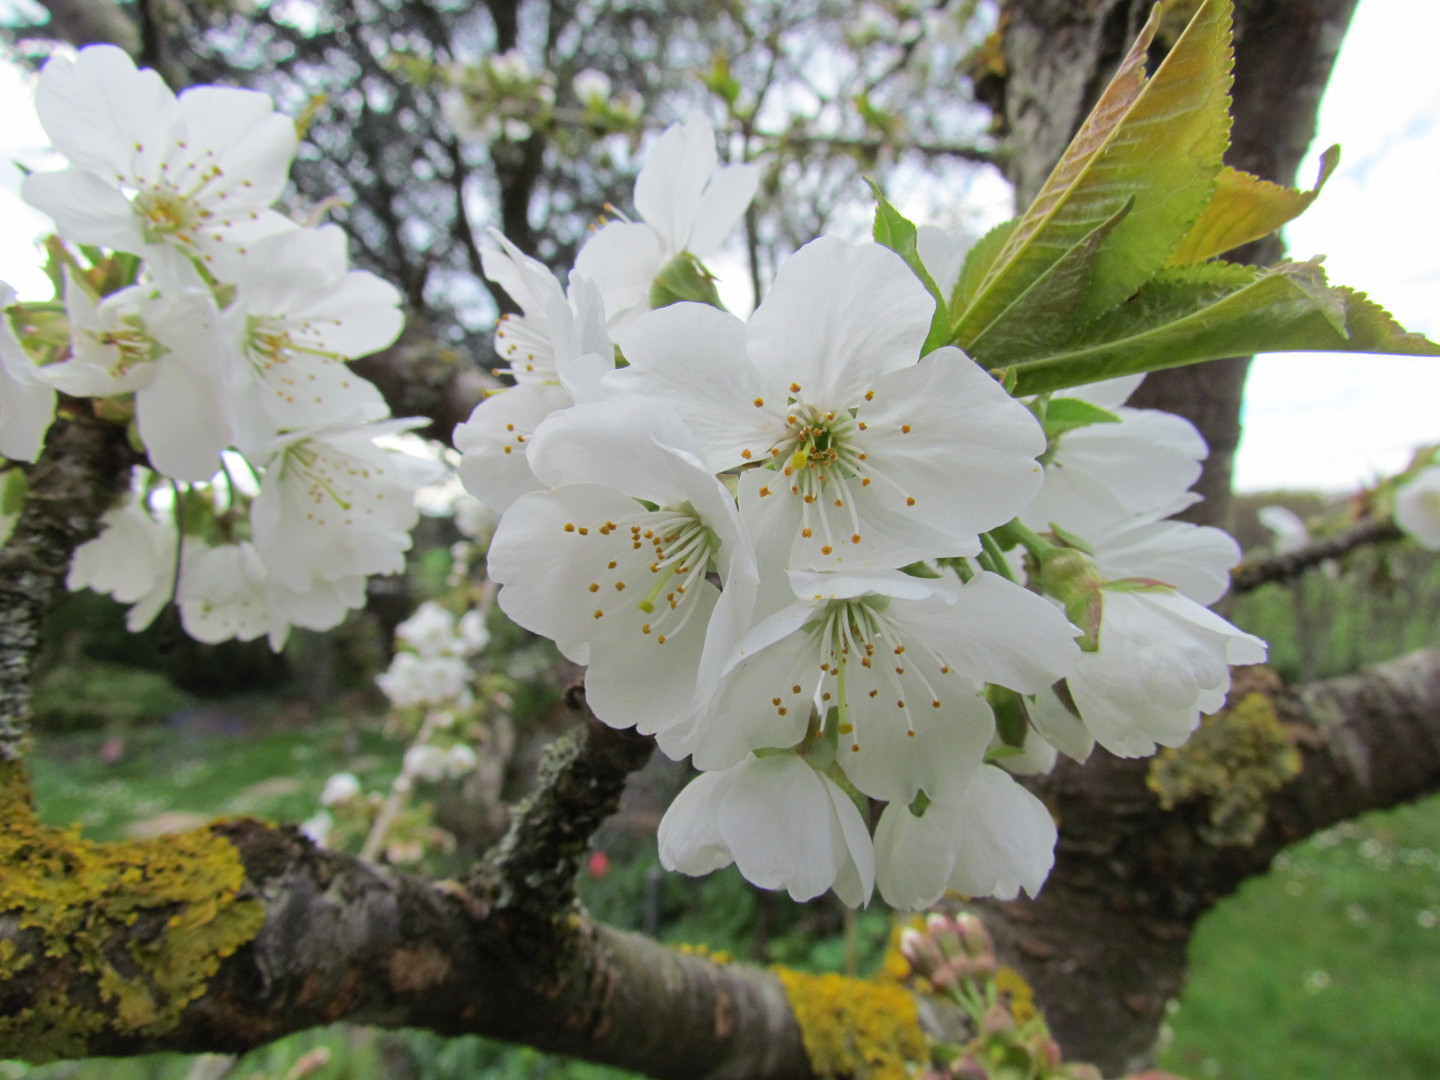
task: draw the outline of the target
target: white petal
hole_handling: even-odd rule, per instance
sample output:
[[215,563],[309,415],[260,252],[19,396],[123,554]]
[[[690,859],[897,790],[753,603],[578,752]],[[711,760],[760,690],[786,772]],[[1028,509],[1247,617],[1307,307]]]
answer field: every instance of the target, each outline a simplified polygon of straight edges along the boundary
[[704,258],[717,251],[743,215],[754,197],[761,178],[761,167],[753,164],[738,164],[724,167],[716,172],[703,193],[692,224],[686,249],[699,258]]
[[904,802],[891,802],[881,815],[874,838],[877,885],[882,897],[888,905],[899,910],[919,910],[934,904],[946,890],[956,857],[956,839],[942,813],[931,815],[932,805],[923,817],[916,817]]
[[695,875],[702,875],[730,864],[734,859],[720,831],[720,808],[736,777],[736,769],[721,772],[707,772],[696,778],[678,795],[664,814],[658,829],[659,858],[664,869]]
[[140,254],[151,247],[143,242],[139,218],[128,201],[114,185],[96,174],[75,169],[49,173],[33,173],[25,178],[21,186],[22,198],[33,207],[47,214],[55,221],[58,233],[75,242],[98,245]]
[[714,131],[703,116],[695,112],[683,123],[670,126],[654,144],[636,182],[634,196],[636,209],[647,225],[653,228],[665,242],[667,257],[685,249],[690,238],[691,226],[701,205],[701,196],[717,165]]
[[172,140],[179,121],[175,97],[155,71],[138,70],[125,52],[115,46],[99,45],[83,49],[74,61],[59,56],[46,63],[36,88],[36,111],[53,144],[77,167],[96,171],[110,178],[119,170],[129,177],[134,159],[142,153],[135,144],[153,144],[145,149],[153,153]]
[[602,296],[610,327],[616,328],[640,313],[649,310],[651,289],[655,278],[665,266],[667,256],[662,239],[654,229],[643,223],[614,221],[604,226],[590,237],[576,255],[574,270],[594,283]]
[[1002,770],[987,765],[977,772],[957,804],[942,811],[960,842],[949,887],[965,895],[1013,899],[1022,888],[1032,896],[1037,895],[1052,866],[1057,835],[1054,821],[1044,804]]
[[477,406],[467,421],[456,427],[453,437],[455,448],[461,452],[460,478],[468,492],[498,511],[503,511],[520,496],[543,486],[531,472],[525,450],[528,439],[548,415],[571,404],[569,396],[559,385],[523,384],[488,397]]
[[935,301],[897,254],[876,244],[854,246],[832,237],[822,237],[804,246],[783,263],[770,292],[749,321],[748,338],[751,359],[770,380],[782,386],[799,383],[805,401],[825,410],[854,407],[883,374],[915,364],[935,310]]
[[656,398],[675,410],[701,443],[707,464],[717,472],[760,459],[785,432],[785,397],[782,385],[766,382],[748,361],[745,350],[745,325],[735,317],[705,305],[681,302],[645,315],[617,332],[617,342],[631,365],[607,379],[612,386]]

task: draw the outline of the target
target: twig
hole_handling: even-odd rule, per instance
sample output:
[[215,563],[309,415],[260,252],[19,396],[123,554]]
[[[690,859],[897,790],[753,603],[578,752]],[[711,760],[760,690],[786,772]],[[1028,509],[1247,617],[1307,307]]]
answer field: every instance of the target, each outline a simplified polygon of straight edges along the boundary
[[1240,564],[1232,573],[1231,590],[1237,594],[1254,590],[1265,583],[1282,581],[1297,577],[1307,569],[1371,544],[1397,539],[1402,535],[1397,526],[1389,519],[1363,521],[1332,537],[1311,543],[1296,550]]
[[653,740],[634,731],[612,729],[595,718],[584,703],[583,686],[571,688],[567,699],[572,708],[586,712],[584,726],[551,744],[542,760],[537,790],[515,809],[509,831],[487,858],[484,871],[497,905],[524,915],[535,914],[546,920],[568,909],[575,899],[575,881],[591,836],[616,809],[629,775],[644,765],[653,750]]

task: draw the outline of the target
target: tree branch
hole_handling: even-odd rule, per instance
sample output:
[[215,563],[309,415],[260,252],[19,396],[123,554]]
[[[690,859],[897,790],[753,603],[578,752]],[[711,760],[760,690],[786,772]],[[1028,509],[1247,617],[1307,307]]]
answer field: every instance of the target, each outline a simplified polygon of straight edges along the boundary
[[1234,593],[1253,591],[1265,583],[1289,580],[1328,560],[1338,558],[1362,547],[1381,542],[1399,539],[1403,535],[1392,520],[1364,520],[1334,536],[1312,542],[1301,548],[1242,563],[1232,571],[1231,588]]
[[29,491],[9,541],[0,550],[0,762],[18,759],[23,753],[31,716],[33,663],[39,647],[42,620],[62,594],[73,550],[99,533],[99,519],[125,489],[132,464],[140,459],[127,444],[124,430],[113,424],[84,416],[56,419],[37,464],[28,469]]

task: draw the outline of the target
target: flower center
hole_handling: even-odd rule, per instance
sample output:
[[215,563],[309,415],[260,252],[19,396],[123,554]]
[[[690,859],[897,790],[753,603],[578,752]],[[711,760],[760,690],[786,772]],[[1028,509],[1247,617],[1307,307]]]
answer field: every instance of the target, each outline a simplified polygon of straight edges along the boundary
[[207,215],[191,198],[167,188],[151,188],[139,191],[133,203],[142,218],[142,234],[145,241],[151,243],[161,243],[172,237],[186,244],[193,243],[193,233]]
[[802,535],[809,540],[818,528],[823,541],[822,554],[829,555],[840,542],[861,543],[862,537],[861,523],[852,498],[858,489],[870,486],[871,479],[864,475],[867,455],[855,445],[855,435],[866,428],[851,411],[823,411],[799,402],[793,404],[786,418],[789,431],[773,452],[777,461],[783,461],[782,471],[789,483],[791,494],[802,499]]
[[918,646],[920,663],[907,658],[907,645],[897,624],[884,612],[889,598],[869,596],[855,599],[829,601],[809,627],[819,647],[821,678],[819,688],[822,723],[829,725],[832,712],[837,735],[849,737],[852,752],[860,749],[859,715],[874,720],[893,710],[903,719],[910,737],[916,733],[911,703],[928,703],[934,710],[943,708],[943,696],[935,687],[935,676],[950,676],[952,668],[923,644]]

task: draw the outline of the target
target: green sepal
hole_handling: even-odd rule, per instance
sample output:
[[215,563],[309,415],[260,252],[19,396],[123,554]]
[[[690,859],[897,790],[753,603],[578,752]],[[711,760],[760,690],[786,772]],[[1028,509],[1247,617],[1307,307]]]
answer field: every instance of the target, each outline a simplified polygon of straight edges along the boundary
[[1176,589],[1171,585],[1156,579],[1140,578],[1128,578],[1107,582],[1101,587],[1107,591],[1126,593],[1175,593]]
[[1078,550],[1092,557],[1094,556],[1094,549],[1087,540],[1077,534],[1066,529],[1054,522],[1049,522],[1049,529],[1066,547]]
[[714,283],[715,278],[696,257],[688,252],[681,252],[662,269],[652,282],[649,299],[650,307],[655,310],[679,302],[697,302],[709,305],[721,310],[725,310]]
[[1018,752],[1023,749],[1030,722],[1023,698],[1015,691],[989,683],[985,689],[985,696],[994,713],[997,734],[1004,744]]
[[919,256],[917,243],[918,231],[916,226],[901,214],[884,196],[878,185],[867,177],[867,181],[876,199],[876,213],[872,233],[876,242],[900,255],[934,299],[937,304],[926,340],[921,351],[923,356],[948,342],[948,322],[945,301],[937,284]]

